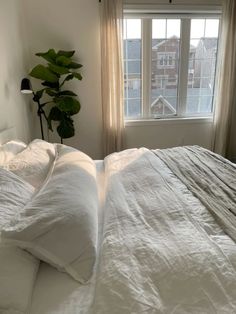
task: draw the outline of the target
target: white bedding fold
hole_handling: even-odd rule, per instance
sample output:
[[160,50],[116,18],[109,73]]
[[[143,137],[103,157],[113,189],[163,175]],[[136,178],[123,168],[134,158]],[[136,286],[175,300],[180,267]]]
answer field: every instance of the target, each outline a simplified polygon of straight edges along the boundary
[[52,173],[30,201],[24,208],[18,217],[10,222],[12,223],[2,230],[2,238],[5,243],[25,249],[41,260],[46,262],[60,270],[68,273],[75,279],[83,283],[87,282],[90,278],[92,274],[96,258],[97,246],[97,211],[98,201],[97,196],[96,171],[94,163],[91,158],[75,149],[64,146],[59,146],[58,153]]
[[236,168],[232,163],[228,162],[222,157],[211,152],[203,148],[197,146],[191,147],[178,147],[170,149],[159,150],[153,151],[168,167],[207,208],[216,218],[227,234],[230,236],[236,241]]
[[[91,304],[93,303],[95,283],[95,273],[90,283],[85,285],[79,284],[65,273],[59,272],[53,267],[45,263],[41,263],[33,296],[31,314],[89,314],[91,310]],[[104,176],[103,161],[95,161],[97,172],[96,176],[98,185],[100,209],[99,207],[98,217],[99,221],[98,228],[99,235],[102,235],[103,215],[104,187]],[[100,238],[98,241],[98,248],[100,245]],[[50,298],[48,298],[48,291],[50,291]]]
[[[227,236],[202,203],[190,191],[187,187],[159,157],[147,149],[132,149],[108,156],[105,160],[105,178],[102,183],[105,188],[104,229],[97,269],[90,284],[81,286],[74,281],[64,273],[60,273],[55,269],[45,264],[41,268],[34,296],[32,313],[49,314],[55,313],[78,314],[137,314],[141,313],[154,314],[223,314],[236,313],[236,246],[232,239]],[[184,167],[188,163],[182,158],[179,164]],[[48,290],[54,290],[49,301],[48,297]],[[227,162],[222,159],[222,167]],[[235,190],[235,181],[231,183]]]
[[[187,313],[221,314],[236,313],[236,274],[234,266],[217,244],[207,233],[198,221],[194,219],[191,213],[192,209],[189,200],[189,196],[180,182],[160,159],[151,152],[145,149],[131,150],[109,156],[105,161],[108,186],[106,204],[106,217],[102,250],[97,277],[97,281],[93,313],[99,314],[162,313],[174,313],[182,314]],[[199,202],[198,208],[205,207]]]
[[8,226],[12,219],[19,217],[21,212],[26,204],[30,201],[35,189],[29,184],[9,171],[0,168],[0,314],[24,314],[28,312],[31,302],[31,298],[39,264],[38,260],[28,253],[16,247],[4,245],[1,240],[1,236],[2,228]]

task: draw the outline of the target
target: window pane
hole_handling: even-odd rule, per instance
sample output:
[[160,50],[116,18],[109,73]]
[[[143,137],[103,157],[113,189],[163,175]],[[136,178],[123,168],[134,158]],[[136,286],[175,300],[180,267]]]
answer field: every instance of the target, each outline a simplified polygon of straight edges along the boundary
[[218,36],[219,24],[219,20],[217,19],[207,19],[206,22],[205,37],[213,37],[217,38]]
[[141,19],[124,19],[124,82],[124,89],[125,107],[124,112],[126,118],[130,118],[139,117],[141,114],[141,97],[142,79],[141,70],[142,66],[141,41]]
[[[212,96],[198,96],[200,97],[193,96],[188,96],[187,100],[188,108],[188,114],[205,113],[211,113],[212,109]],[[189,95],[191,94],[191,90],[189,94]]]
[[191,22],[191,37],[192,39],[197,38],[199,38],[204,37],[205,31],[205,19],[192,19]]
[[[152,21],[152,59],[151,98],[150,111],[152,116],[175,115],[176,113],[178,94],[177,90],[178,88],[179,56],[179,52],[180,42],[179,38],[180,34],[180,19],[170,19],[162,20],[156,19]],[[164,25],[166,26],[165,30],[166,34],[163,33]]]
[[[203,113],[212,113],[212,104],[214,92],[215,75],[216,65],[216,58],[218,42],[218,38],[214,36],[218,35],[219,20],[211,19],[200,20],[192,19],[191,22],[191,31],[190,50],[188,72],[187,108],[187,115]],[[215,26],[211,31],[207,28]],[[199,27],[199,34],[197,31],[197,24]],[[201,34],[205,33],[205,37]],[[208,37],[211,33],[212,37]],[[204,32],[203,31],[203,24],[204,26]]]
[[135,59],[140,60],[141,58],[141,39],[139,38],[137,39],[130,39],[124,40],[125,45],[124,46],[124,59],[129,59],[133,60]]
[[155,19],[153,20],[152,21],[152,38],[155,39],[161,39],[166,38],[166,19]]
[[128,118],[139,118],[141,115],[141,99],[125,99],[125,117]]
[[141,60],[127,60],[124,64],[124,73],[127,75],[124,77],[130,78],[128,79],[135,78],[141,79]]
[[123,35],[124,39],[137,39],[137,38],[141,39],[141,19],[124,19],[124,33]]
[[141,98],[141,80],[135,79],[125,79],[125,89],[126,93],[125,94],[125,98],[129,99],[130,98]]
[[167,38],[170,38],[175,36],[179,38],[180,38],[180,20],[178,19],[168,19],[167,22]]

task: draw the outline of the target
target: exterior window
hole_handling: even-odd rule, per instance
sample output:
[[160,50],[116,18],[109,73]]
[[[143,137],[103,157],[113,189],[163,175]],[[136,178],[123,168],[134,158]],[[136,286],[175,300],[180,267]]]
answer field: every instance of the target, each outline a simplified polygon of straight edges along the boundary
[[158,18],[144,18],[136,19],[128,18],[124,20],[124,79],[125,83],[124,88],[124,93],[125,97],[124,110],[126,119],[157,118],[162,118],[174,116],[178,117],[195,116],[211,116],[213,112],[213,103],[219,28],[219,17],[193,18],[189,17],[179,18],[175,17],[167,18],[158,16]]
[[[175,54],[171,52],[167,52],[163,53],[158,52],[157,54],[156,52],[157,58],[157,67],[160,68],[166,67],[173,68],[175,67]],[[154,58],[153,62],[155,60]]]

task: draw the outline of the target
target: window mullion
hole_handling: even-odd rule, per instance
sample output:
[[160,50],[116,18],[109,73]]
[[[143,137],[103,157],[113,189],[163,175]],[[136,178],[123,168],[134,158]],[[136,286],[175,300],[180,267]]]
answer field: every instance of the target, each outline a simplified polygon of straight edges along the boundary
[[179,99],[177,113],[178,116],[185,116],[186,114],[187,95],[188,81],[188,69],[189,63],[188,65],[190,46],[190,32],[191,20],[189,19],[182,19],[181,22],[181,37],[180,54],[180,58],[179,79]]
[[152,49],[152,20],[150,19],[143,19],[142,22],[142,115],[145,119],[146,118],[150,117],[150,107],[151,87],[151,81]]

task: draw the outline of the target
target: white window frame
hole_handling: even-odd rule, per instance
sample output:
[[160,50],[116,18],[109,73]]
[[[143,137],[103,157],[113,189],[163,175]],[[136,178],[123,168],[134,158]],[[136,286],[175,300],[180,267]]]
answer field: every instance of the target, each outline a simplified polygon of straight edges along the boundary
[[[180,50],[179,71],[178,87],[177,88],[178,98],[176,110],[176,115],[159,116],[158,119],[171,119],[175,118],[179,119],[194,118],[213,118],[214,112],[214,94],[212,101],[212,113],[194,113],[190,115],[186,115],[188,78],[188,62],[183,62],[183,60],[189,60],[190,45],[190,41],[191,19],[211,19],[209,18],[221,20],[221,12],[218,5],[217,10],[213,10],[208,12],[186,13],[160,13],[146,14],[129,12],[124,14],[124,19],[130,19],[132,18],[137,19],[141,18],[142,20],[141,24],[142,30],[141,34],[142,48],[142,60],[146,60],[146,62],[142,62],[142,71],[141,75],[142,85],[142,102],[141,107],[142,111],[140,117],[130,118],[126,117],[125,121],[136,120],[151,120],[155,119],[150,114],[150,109],[151,89],[152,83],[151,79],[152,55],[152,19],[158,18],[162,18],[166,19],[171,18],[181,19],[180,43]],[[220,39],[221,22],[219,25],[219,29],[218,44]],[[217,67],[216,65],[215,74],[215,86],[217,81],[216,79]]]

